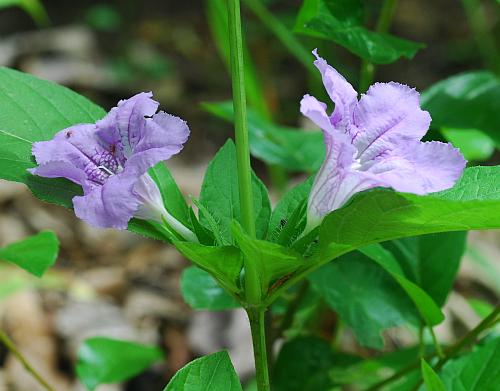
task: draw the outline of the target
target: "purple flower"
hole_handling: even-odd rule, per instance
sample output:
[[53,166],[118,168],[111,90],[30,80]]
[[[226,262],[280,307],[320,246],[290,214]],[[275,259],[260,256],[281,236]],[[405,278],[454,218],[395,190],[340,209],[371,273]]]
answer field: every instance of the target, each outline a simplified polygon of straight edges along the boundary
[[132,217],[160,222],[164,219],[186,239],[193,239],[194,235],[165,210],[159,188],[147,173],[148,169],[159,162],[170,158],[181,150],[189,135],[189,128],[184,120],[161,111],[156,113],[159,103],[151,99],[152,93],[140,93],[129,99],[120,101],[103,119],[94,124],[83,124],[72,126],[57,133],[52,140],[34,143],[32,151],[39,166],[29,171],[35,175],[50,178],[61,177],[66,178],[82,186],[84,195],[73,197],[74,210],[77,216],[93,226],[125,229]]
[[461,153],[450,144],[438,142],[421,142],[429,127],[431,120],[429,113],[420,109],[419,95],[416,90],[395,82],[385,83],[376,83],[358,100],[357,93],[344,77],[319,56],[316,50],[312,53],[318,58],[314,63],[319,70],[326,90],[335,105],[332,115],[327,115],[327,106],[310,95],[305,95],[301,102],[301,112],[323,130],[326,147],[326,158],[315,179],[308,203],[308,230],[319,224],[326,214],[341,207],[356,193],[375,187],[389,187],[399,191],[423,195],[452,187],[459,178],[465,167],[466,162]]

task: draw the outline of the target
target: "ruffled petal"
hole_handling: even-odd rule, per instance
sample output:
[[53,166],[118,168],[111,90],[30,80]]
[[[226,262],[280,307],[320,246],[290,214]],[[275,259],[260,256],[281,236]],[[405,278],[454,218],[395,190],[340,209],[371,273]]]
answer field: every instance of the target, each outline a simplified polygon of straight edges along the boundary
[[371,86],[366,94],[362,96],[354,111],[354,126],[358,129],[353,141],[358,150],[358,157],[363,163],[389,150],[412,141],[418,141],[427,133],[431,120],[429,113],[420,109],[419,94],[416,90],[398,83],[391,82],[389,83],[377,83]]
[[104,118],[96,123],[98,129],[97,136],[107,144],[114,147],[119,157],[122,165],[131,154],[143,135],[147,117],[153,116],[158,108],[159,103],[151,99],[153,93],[149,92],[147,93],[140,93],[126,100],[121,100],[116,107],[111,110]]
[[333,125],[337,127],[347,128],[351,122],[352,112],[357,102],[357,93],[349,82],[339,73],[317,54],[317,48],[312,52],[316,56],[315,65],[321,73],[324,86],[331,99],[335,104],[333,115],[331,119]]
[[129,220],[133,217],[139,206],[139,201],[133,190],[138,178],[132,176],[116,175],[109,178],[103,186],[97,186],[91,191],[83,196],[73,197],[73,203],[76,216],[95,227],[105,228],[126,229],[128,225]]
[[164,112],[160,112],[147,121],[143,133],[137,143],[133,154],[129,158],[125,166],[125,171],[138,175],[142,175],[151,167],[162,161],[167,160],[182,150],[183,144],[187,141],[190,132],[186,122],[177,117]]
[[466,161],[460,152],[450,144],[433,141],[431,142],[411,142],[399,149],[393,151],[388,155],[380,158],[378,162],[371,166],[368,171],[397,191],[406,192],[423,195],[451,188],[460,177],[466,165]]
[[319,101],[314,97],[307,94],[302,99],[300,103],[300,110],[302,114],[308,118],[314,123],[321,129],[326,132],[330,133],[334,133],[334,128],[326,112],[327,107],[325,103]]
[[84,191],[89,191],[93,188],[93,184],[87,180],[87,176],[84,171],[66,162],[60,161],[51,161],[49,162],[28,170],[31,174],[47,178],[65,178],[79,185],[81,185]]

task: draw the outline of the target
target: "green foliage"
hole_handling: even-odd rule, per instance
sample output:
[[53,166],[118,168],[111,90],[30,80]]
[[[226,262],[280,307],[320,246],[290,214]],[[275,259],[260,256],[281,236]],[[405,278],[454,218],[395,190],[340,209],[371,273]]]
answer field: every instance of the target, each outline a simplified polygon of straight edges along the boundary
[[[217,223],[220,233],[226,244],[232,243],[231,230],[231,224],[233,220],[240,221],[241,215],[238,183],[235,146],[232,140],[228,140],[225,144],[219,151],[210,163],[206,171],[200,194],[200,202],[210,213]],[[252,178],[254,205],[254,210],[257,238],[264,238],[267,233],[271,209],[270,203],[266,187],[253,172]],[[200,221],[209,230],[211,225],[206,216],[203,212],[200,216]]]
[[187,268],[182,272],[181,281],[181,292],[185,301],[194,309],[217,311],[235,308],[238,308],[240,305],[237,301],[225,292],[211,275],[205,271],[196,267],[192,266]]
[[442,369],[440,375],[446,390],[461,391],[494,391],[498,389],[500,378],[500,370],[499,366],[500,360],[500,338],[495,338],[486,341],[474,351],[463,356],[448,362]]
[[46,270],[54,264],[57,258],[59,247],[59,242],[55,234],[49,231],[45,231],[9,245],[0,249],[0,260],[7,261],[20,267],[32,274],[38,277],[42,277]]
[[399,38],[389,34],[372,32],[364,27],[364,12],[362,0],[304,0],[296,21],[295,32],[333,41],[365,60],[378,64],[386,64],[394,62],[401,57],[412,58],[420,48],[424,48],[423,44]]
[[155,347],[143,345],[126,341],[112,339],[100,337],[94,337],[84,341],[78,352],[78,360],[76,370],[79,378],[88,390],[94,390],[99,384],[116,383],[126,380],[142,372],[155,362],[163,359],[163,353]]
[[[321,132],[280,126],[276,125],[260,116],[255,111],[249,110],[248,115],[249,138],[251,154],[269,164],[278,165],[289,171],[312,172],[316,171],[320,166],[324,158],[325,149]],[[231,102],[224,102],[220,103],[204,103],[203,106],[207,111],[227,121],[233,121],[233,107]]]
[[48,15],[45,9],[41,0],[0,0],[0,9],[16,6],[24,10],[34,20],[37,25],[42,26],[47,26],[50,22]]
[[222,351],[206,356],[202,357],[191,362],[178,371],[163,391],[242,391],[241,385],[227,352]]
[[391,275],[364,255],[360,253],[350,253],[324,266],[309,276],[312,285],[322,296],[331,308],[335,310],[346,324],[352,328],[361,345],[379,349],[383,348],[383,340],[380,334],[383,330],[410,322],[415,324],[418,317],[418,313],[405,293]]
[[482,131],[475,129],[459,129],[443,127],[440,130],[445,139],[451,143],[460,150],[467,161],[484,161],[489,159],[495,151],[495,143],[492,138]]
[[321,224],[319,249],[313,257],[313,263],[318,264],[326,262],[347,251],[373,243],[411,236],[450,231],[460,231],[478,229],[492,229],[500,227],[500,167],[473,167],[466,170],[463,176],[452,189],[425,196],[421,196],[377,189],[359,194],[343,208],[329,214]]
[[493,140],[498,148],[500,147],[500,111],[497,106],[500,99],[500,79],[492,73],[484,71],[477,71],[459,74],[438,82],[422,93],[421,101],[423,108],[429,111],[432,117],[432,128],[448,128],[467,131],[472,129],[486,133]]
[[273,389],[277,391],[309,391],[328,390],[333,384],[328,374],[328,370],[333,366],[334,360],[334,355],[329,346],[326,342],[318,338],[312,337],[299,337],[285,343],[281,349],[276,361],[273,373]]
[[433,234],[396,240],[385,244],[397,258],[409,279],[426,291],[439,306],[443,306],[447,296],[451,289],[460,264],[460,261],[465,251],[466,239],[466,232],[448,232],[446,233]]
[[421,370],[424,381],[425,386],[428,391],[447,391],[444,385],[439,377],[424,359],[421,359]]

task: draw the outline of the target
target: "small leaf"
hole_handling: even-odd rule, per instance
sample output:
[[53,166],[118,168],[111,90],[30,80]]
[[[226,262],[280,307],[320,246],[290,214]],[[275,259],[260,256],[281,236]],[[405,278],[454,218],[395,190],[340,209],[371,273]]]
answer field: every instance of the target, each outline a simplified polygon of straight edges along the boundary
[[[228,243],[232,243],[231,230],[231,223],[233,219],[240,222],[241,216],[235,146],[233,140],[228,140],[215,156],[208,166],[202,186],[199,201],[206,207],[220,227],[220,231],[223,239]],[[254,203],[254,212],[257,238],[264,238],[267,233],[271,208],[267,190],[263,183],[259,179],[252,171],[252,187]],[[210,229],[210,223],[204,213],[200,213],[200,222]]]
[[222,351],[206,356],[202,357],[191,362],[178,371],[163,391],[242,391],[241,384],[235,371],[227,351]]
[[59,242],[55,234],[49,231],[46,231],[11,244],[3,248],[0,248],[0,259],[15,264],[34,275],[38,277],[42,277],[46,270],[54,264],[57,258],[59,247]]
[[412,58],[420,48],[424,48],[423,44],[407,40],[388,34],[372,32],[363,27],[364,19],[363,3],[359,0],[304,0],[296,22],[295,31],[304,34],[333,41],[347,49],[365,60],[378,64],[386,64],[394,62],[401,57]]
[[240,304],[226,292],[221,287],[211,275],[205,271],[193,266],[183,270],[181,277],[181,291],[184,299],[192,308],[215,311],[230,309],[240,307]]
[[99,384],[117,383],[128,379],[142,372],[155,362],[163,359],[163,353],[156,347],[143,345],[131,342],[100,337],[94,337],[84,341],[78,352],[78,360],[76,370],[79,378],[89,390],[94,390]]
[[424,359],[421,359],[421,370],[425,385],[428,391],[446,391],[446,389],[440,378],[428,364]]
[[45,9],[41,0],[0,0],[0,9],[13,6],[17,6],[24,10],[37,24],[38,26],[43,27],[48,25],[50,21],[47,13]]
[[[319,168],[324,158],[325,150],[322,133],[318,131],[300,129],[281,126],[276,125],[258,115],[255,111],[248,110],[248,119],[250,150],[253,156],[269,164],[277,165],[288,171],[313,172]],[[216,116],[228,121],[233,121],[233,109],[232,102],[224,102],[220,103],[204,103],[203,108]]]

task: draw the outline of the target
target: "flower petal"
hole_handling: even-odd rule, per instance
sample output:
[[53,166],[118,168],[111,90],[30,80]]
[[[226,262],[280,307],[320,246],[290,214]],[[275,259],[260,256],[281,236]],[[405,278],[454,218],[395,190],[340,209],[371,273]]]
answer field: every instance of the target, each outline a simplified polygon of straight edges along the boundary
[[139,202],[133,190],[138,178],[121,174],[110,177],[103,186],[97,186],[91,191],[83,196],[73,197],[73,203],[76,216],[95,227],[105,228],[126,229],[128,225],[128,221],[133,217],[139,206]]
[[422,195],[451,188],[460,177],[466,165],[466,161],[460,152],[450,144],[433,141],[431,142],[412,142],[382,158],[368,170],[397,191],[413,193]]
[[82,170],[66,162],[60,161],[52,161],[28,170],[31,174],[47,178],[65,178],[83,187],[84,191],[90,191],[93,187],[92,183],[89,180],[88,182],[86,173]]
[[335,104],[333,115],[331,119],[333,126],[347,128],[351,122],[352,112],[357,102],[357,93],[348,81],[322,58],[317,53],[317,48],[312,52],[316,56],[315,65],[321,73],[324,86],[331,99]]
[[377,83],[371,86],[366,94],[362,96],[354,111],[354,124],[358,131],[353,141],[358,150],[358,157],[362,162],[372,159],[388,150],[412,141],[419,141],[426,133],[429,127],[431,119],[429,113],[420,109],[419,94],[416,90],[398,83],[392,82],[388,83]]
[[308,118],[313,122],[321,129],[326,132],[333,133],[334,129],[326,112],[327,107],[325,103],[319,101],[314,97],[309,95],[305,95],[302,99],[300,103],[300,110],[302,114]]
[[177,117],[163,112],[159,112],[146,122],[143,132],[136,145],[133,155],[131,155],[126,163],[125,168],[126,172],[132,172],[139,176],[145,173],[151,167],[160,162],[168,159],[181,151],[189,136],[189,129],[186,122]]

